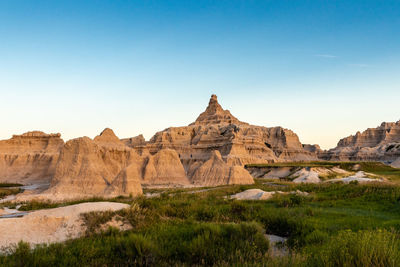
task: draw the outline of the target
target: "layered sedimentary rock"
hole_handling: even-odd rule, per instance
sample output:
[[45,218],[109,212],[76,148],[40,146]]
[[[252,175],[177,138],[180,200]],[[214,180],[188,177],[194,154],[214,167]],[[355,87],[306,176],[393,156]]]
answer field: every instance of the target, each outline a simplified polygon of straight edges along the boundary
[[275,127],[269,128],[258,126],[254,126],[240,121],[231,114],[228,110],[224,110],[219,104],[215,95],[212,95],[207,108],[197,119],[194,123],[184,127],[171,127],[155,134],[145,146],[141,145],[131,147],[148,150],[152,154],[153,154],[164,148],[175,149],[178,153],[187,171],[195,162],[208,160],[214,150],[218,150],[226,162],[232,165],[238,165],[242,166],[249,163],[264,163],[280,161],[291,161],[312,160],[317,158],[315,154],[304,149],[297,135],[291,131],[280,127]]
[[216,149],[212,154],[209,160],[208,160],[193,170],[192,180],[194,184],[198,185],[207,186],[214,186],[232,184],[250,184],[254,183],[252,176],[246,170],[240,166],[230,166],[223,160],[221,154]]
[[[111,129],[106,129],[98,136],[93,139],[86,137],[71,140],[64,144],[59,135],[46,135],[42,133],[31,133],[21,136],[16,136],[9,140],[0,143],[0,152],[5,151],[0,167],[4,177],[11,177],[10,182],[17,182],[16,177],[46,177],[49,181],[53,176],[50,189],[44,193],[62,198],[76,198],[90,196],[101,196],[110,197],[120,195],[137,195],[142,193],[141,185],[200,185],[245,184],[254,183],[253,179],[243,166],[249,163],[264,163],[280,161],[316,160],[315,152],[301,144],[296,134],[289,130],[279,127],[268,128],[250,125],[237,119],[228,110],[224,110],[218,102],[216,96],[212,95],[207,108],[192,124],[184,127],[171,127],[155,134],[147,143],[143,136],[139,136],[120,140]],[[14,163],[16,168],[10,168]]]
[[93,140],[87,137],[84,137],[71,140],[66,143],[61,151],[60,156],[50,188],[45,194],[50,194],[54,195],[58,198],[76,198],[98,196],[111,197],[121,195],[130,195],[134,196],[142,194],[142,190],[140,181],[141,177],[142,159],[136,152],[122,143],[110,129],[105,129],[102,133]]
[[55,172],[55,168],[61,148],[64,144],[64,141],[60,138],[60,134],[47,134],[38,131],[34,131],[18,135],[14,135],[11,139],[0,141],[0,182],[20,183],[24,184],[35,183],[49,183]]
[[121,141],[126,145],[132,147],[137,147],[144,146],[146,143],[145,139],[143,135],[139,135],[131,138],[121,139]]
[[316,153],[317,154],[323,152],[323,151],[318,144],[310,145],[312,144],[303,144],[303,146],[304,150],[308,151],[312,153]]
[[159,185],[186,185],[190,184],[190,182],[186,175],[184,168],[182,164],[176,151],[169,149],[163,149],[154,155],[155,156],[150,155],[146,156],[145,161],[143,168],[143,177],[142,184]]
[[354,135],[341,139],[336,148],[323,152],[319,153],[320,158],[328,160],[357,161],[380,161],[391,164],[400,158],[400,121],[393,123],[382,123],[378,128],[370,128],[361,133],[358,132]]

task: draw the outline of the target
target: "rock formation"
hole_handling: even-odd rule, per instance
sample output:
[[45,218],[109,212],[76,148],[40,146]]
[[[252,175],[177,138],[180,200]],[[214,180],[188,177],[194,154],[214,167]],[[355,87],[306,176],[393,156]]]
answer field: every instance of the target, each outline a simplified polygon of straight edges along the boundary
[[146,144],[146,143],[145,139],[143,135],[140,135],[135,137],[123,139],[120,140],[127,146],[139,148],[141,146],[145,146]]
[[34,178],[45,178],[48,182],[52,178],[50,188],[42,194],[60,199],[98,196],[109,197],[121,195],[138,195],[142,193],[141,184],[148,186],[185,186],[193,184],[199,186],[210,186],[228,184],[250,184],[254,182],[250,174],[244,169],[244,165],[250,163],[266,163],[280,161],[316,160],[316,150],[302,145],[296,134],[289,130],[279,127],[268,128],[250,125],[237,119],[228,110],[224,110],[219,103],[216,96],[212,95],[208,106],[192,124],[182,127],[172,127],[156,133],[147,143],[142,135],[120,140],[111,129],[106,129],[98,136],[93,139],[86,137],[70,140],[64,145],[59,134],[51,135],[35,132],[13,137],[12,139],[0,142],[0,169],[1,179],[11,182]]
[[11,139],[0,141],[0,182],[21,183],[25,184],[34,183],[49,183],[54,174],[56,165],[60,151],[64,143],[59,134],[47,134],[38,131],[21,134],[23,135],[14,135]]
[[62,149],[53,180],[52,180],[50,189],[44,194],[51,194],[61,199],[104,196],[105,197],[112,197],[120,195],[131,195],[135,196],[142,193],[142,189],[140,184],[142,161],[141,157],[134,151],[124,145],[115,135],[111,129],[106,129],[98,136],[93,140],[87,137],[78,138],[68,141]]
[[358,132],[354,135],[341,139],[338,143],[337,147],[333,149],[319,153],[320,158],[328,160],[353,161],[381,161],[390,164],[394,162],[400,158],[400,121],[393,123],[382,123],[378,128],[370,128],[361,133]]
[[180,127],[172,127],[157,133],[144,145],[130,145],[136,149],[146,150],[150,153],[153,154],[164,148],[173,149],[177,151],[187,171],[195,162],[208,160],[214,150],[218,150],[226,162],[232,165],[238,165],[242,166],[249,163],[264,163],[280,161],[292,161],[313,160],[317,158],[315,154],[304,149],[296,134],[289,130],[279,127],[268,128],[259,126],[254,126],[240,121],[236,118],[227,110],[222,109],[215,95],[212,95],[208,106],[204,112],[200,114],[196,121],[188,126]]
[[232,184],[251,184],[255,182],[252,177],[242,166],[230,166],[223,160],[219,151],[215,150],[212,154],[209,160],[208,160],[196,168],[193,172],[192,179],[193,183],[197,185],[208,186],[214,186]]
[[146,158],[144,166],[143,179],[142,184],[158,185],[186,185],[190,184],[190,183],[187,177],[183,166],[176,151],[169,149],[162,149],[157,153],[153,156],[149,155]]

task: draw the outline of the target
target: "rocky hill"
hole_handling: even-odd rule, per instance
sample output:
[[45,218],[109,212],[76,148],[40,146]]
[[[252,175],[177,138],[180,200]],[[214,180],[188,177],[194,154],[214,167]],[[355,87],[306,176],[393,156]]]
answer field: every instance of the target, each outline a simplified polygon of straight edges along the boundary
[[109,197],[113,197],[121,195],[140,195],[142,191],[140,180],[143,161],[136,152],[122,144],[111,129],[105,129],[102,133],[93,140],[87,137],[78,138],[68,141],[61,151],[59,160],[56,166],[55,174],[50,187],[44,194],[50,195],[54,195],[56,199],[71,199],[85,197],[94,197],[98,196]]
[[217,96],[212,95],[206,110],[199,115],[195,122],[183,127],[172,127],[158,132],[147,143],[142,135],[125,139],[119,139],[112,130],[107,128],[98,136],[93,139],[86,137],[70,140],[64,145],[59,134],[49,135],[39,132],[29,133],[0,142],[0,150],[2,179],[11,182],[23,181],[27,179],[40,178],[51,182],[51,187],[42,194],[50,198],[61,199],[99,196],[110,197],[121,195],[138,195],[142,193],[142,186],[211,186],[229,184],[250,184],[255,181],[243,166],[248,163],[265,163],[281,161],[291,161],[314,160],[317,153],[308,147],[301,144],[296,134],[279,126],[270,128],[251,125],[237,119],[228,110],[224,110],[218,102]]
[[[193,163],[197,161],[205,161],[209,159],[214,150],[218,150],[225,161],[230,164],[243,166],[248,163],[264,163],[282,161],[294,161],[311,160],[316,159],[315,153],[305,150],[299,140],[298,136],[290,130],[279,127],[274,127],[270,128],[259,126],[250,125],[240,121],[227,110],[224,110],[217,101],[217,96],[212,95],[208,106],[204,112],[200,114],[196,121],[188,126],[180,127],[171,127],[155,134],[149,141],[144,144],[142,140],[139,144],[125,139],[126,144],[136,149],[141,153],[146,150],[151,154],[157,153],[161,149],[167,148],[176,150],[186,169]],[[131,140],[137,140],[138,138],[131,138]]]
[[328,160],[353,161],[381,161],[390,164],[396,164],[400,157],[400,121],[396,122],[388,123],[385,122],[375,128],[370,128],[361,133],[359,131],[354,135],[341,139],[338,143],[337,147],[330,150],[319,153],[320,158]]
[[60,138],[61,134],[47,134],[38,131],[34,131],[18,135],[14,135],[11,139],[0,141],[0,182],[21,183],[49,183],[55,172],[55,167],[58,159],[59,153],[65,142]]

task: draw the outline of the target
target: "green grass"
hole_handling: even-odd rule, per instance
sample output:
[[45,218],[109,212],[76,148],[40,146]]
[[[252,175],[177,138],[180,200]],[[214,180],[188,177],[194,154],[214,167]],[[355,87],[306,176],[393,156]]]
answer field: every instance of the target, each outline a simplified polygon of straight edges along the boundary
[[[256,179],[256,184],[217,187],[213,190],[191,194],[194,189],[164,189],[156,192],[164,192],[158,197],[150,198],[140,197],[136,199],[118,198],[112,200],[132,204],[130,209],[114,212],[89,213],[82,217],[87,227],[86,237],[59,244],[38,247],[32,250],[26,245],[22,243],[11,251],[10,256],[0,256],[0,265],[9,266],[18,266],[22,262],[30,266],[73,266],[79,264],[85,266],[218,266],[400,266],[399,258],[400,204],[400,187],[396,184],[299,184],[283,183],[286,187],[277,187],[262,183],[262,179]],[[298,190],[310,193],[307,197],[292,195],[279,195],[268,201],[243,201],[233,200],[225,197],[252,188],[257,188],[267,191],[293,191]],[[264,233],[279,235],[289,238],[285,245],[290,251],[289,255],[277,258],[270,255]],[[101,233],[101,226],[113,218],[119,218],[132,225],[132,229],[125,232],[111,230]],[[385,166],[364,164],[361,168],[370,168],[377,172],[387,170]],[[51,207],[49,203],[27,203],[25,208]],[[56,205],[71,205],[79,202],[70,202]],[[343,169],[353,167],[344,165]],[[98,201],[103,199],[93,199],[90,201]]]
[[14,195],[19,193],[23,190],[16,188],[8,188],[4,187],[6,188],[0,188],[0,199],[4,198],[5,197],[10,195]]
[[22,184],[12,183],[0,183],[0,188],[9,187],[15,187],[22,186]]
[[69,201],[61,203],[52,202],[48,201],[36,201],[36,200],[28,202],[20,203],[21,205],[22,206],[18,209],[21,211],[30,211],[42,209],[47,209],[73,205],[86,202],[92,202],[109,201],[113,202],[130,203],[132,202],[132,198],[120,196],[115,198],[110,199],[106,199],[99,197],[83,199],[73,201]]

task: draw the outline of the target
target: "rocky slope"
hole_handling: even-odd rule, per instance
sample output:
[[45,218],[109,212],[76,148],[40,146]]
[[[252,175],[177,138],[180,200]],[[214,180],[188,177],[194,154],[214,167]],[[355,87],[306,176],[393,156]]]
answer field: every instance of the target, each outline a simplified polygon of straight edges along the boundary
[[232,184],[250,184],[254,183],[252,176],[243,167],[239,166],[231,166],[223,160],[219,151],[215,150],[212,154],[209,160],[197,166],[195,164],[191,167],[194,168],[190,171],[193,172],[192,179],[193,183],[197,185],[208,186],[214,186]]
[[358,132],[354,135],[341,139],[338,143],[337,147],[333,149],[319,153],[320,158],[328,160],[353,161],[381,161],[390,164],[396,162],[400,157],[400,121],[393,123],[387,123],[385,122],[376,128],[370,128],[361,133]]
[[58,159],[59,153],[65,142],[60,138],[60,134],[47,134],[38,131],[21,134],[23,135],[14,135],[11,139],[0,141],[0,182],[21,183],[25,184],[34,183],[49,183],[55,172],[55,167]]
[[178,154],[175,150],[167,149],[162,149],[153,156],[148,154],[145,158],[145,162],[143,166],[143,177],[142,183],[148,185],[189,185],[190,182],[186,175],[184,168],[179,158]]
[[92,140],[87,137],[78,138],[68,141],[63,148],[60,154],[60,158],[57,164],[54,177],[51,182],[50,189],[43,194],[52,195],[57,199],[63,199],[101,196],[106,197],[112,197],[122,195],[130,195],[134,196],[142,194],[141,181],[141,170],[143,162],[142,158],[134,151],[122,143],[115,135],[111,129],[105,129],[101,134]]

